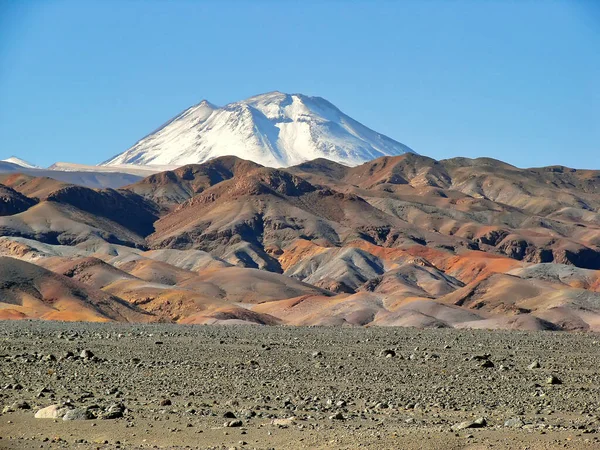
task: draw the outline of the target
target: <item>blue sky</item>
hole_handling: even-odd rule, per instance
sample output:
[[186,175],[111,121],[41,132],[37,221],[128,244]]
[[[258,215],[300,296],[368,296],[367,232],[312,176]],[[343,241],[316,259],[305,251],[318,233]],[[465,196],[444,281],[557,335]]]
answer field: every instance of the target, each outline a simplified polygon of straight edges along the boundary
[[220,105],[272,90],[322,96],[359,121],[433,158],[490,156],[523,167],[559,164],[580,168],[600,168],[600,2],[590,1],[346,1],[115,1],[29,1],[0,1],[0,158],[16,155],[45,166],[60,160],[94,165],[122,151],[182,110],[204,99]]

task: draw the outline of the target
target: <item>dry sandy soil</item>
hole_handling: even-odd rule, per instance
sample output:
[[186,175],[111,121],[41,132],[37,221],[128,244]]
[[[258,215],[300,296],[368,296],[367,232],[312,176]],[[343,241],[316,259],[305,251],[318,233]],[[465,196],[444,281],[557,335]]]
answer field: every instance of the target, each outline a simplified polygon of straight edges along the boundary
[[[23,320],[0,322],[0,449],[66,448],[94,449],[135,448],[201,448],[276,449],[355,448],[505,449],[598,448],[600,421],[600,336],[590,333],[519,332],[440,329],[329,327],[190,326],[167,324],[97,324]],[[88,420],[34,419],[36,411],[54,404],[64,404]],[[118,411],[114,418],[105,418],[108,411]],[[469,428],[456,429],[462,423]]]

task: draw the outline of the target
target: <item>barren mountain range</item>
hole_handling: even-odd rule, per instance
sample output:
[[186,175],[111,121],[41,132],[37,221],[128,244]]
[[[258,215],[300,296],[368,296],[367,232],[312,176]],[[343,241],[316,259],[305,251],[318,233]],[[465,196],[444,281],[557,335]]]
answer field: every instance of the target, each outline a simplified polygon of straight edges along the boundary
[[600,171],[554,167],[520,169],[496,160],[459,158],[437,161],[412,153],[382,157],[354,167],[319,158],[283,169],[270,168],[231,155],[151,175],[118,189],[92,187],[17,172],[0,175],[0,319],[36,318],[66,320],[203,323],[236,323],[310,325],[358,325],[576,330],[600,330]]

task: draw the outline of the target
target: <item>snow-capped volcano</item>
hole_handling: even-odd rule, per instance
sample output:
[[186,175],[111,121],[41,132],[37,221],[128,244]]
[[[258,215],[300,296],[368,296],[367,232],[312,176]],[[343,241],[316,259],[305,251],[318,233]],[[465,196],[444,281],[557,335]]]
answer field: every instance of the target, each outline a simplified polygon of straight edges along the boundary
[[15,156],[10,157],[2,160],[0,161],[12,163],[25,168],[39,168],[39,166],[37,166],[22,159]]
[[181,165],[204,162],[215,157],[232,155],[272,167],[285,167],[318,158],[324,158],[348,165],[356,165],[386,155],[397,155],[413,151],[408,147],[368,128],[346,115],[324,98],[277,92],[271,92],[220,107],[204,101],[188,109],[168,122],[156,131],[145,137],[128,150],[101,164],[104,165],[132,164],[141,165]]

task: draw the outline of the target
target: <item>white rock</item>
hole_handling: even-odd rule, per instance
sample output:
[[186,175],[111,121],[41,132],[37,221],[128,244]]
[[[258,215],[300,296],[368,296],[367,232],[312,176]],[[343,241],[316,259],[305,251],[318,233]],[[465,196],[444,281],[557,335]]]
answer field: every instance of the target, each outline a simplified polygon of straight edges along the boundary
[[55,404],[41,409],[36,412],[35,418],[42,419],[54,419],[61,418],[71,409],[69,408]]
[[284,428],[294,425],[296,421],[296,417],[288,417],[290,418],[280,419],[274,419],[271,423],[272,425]]

